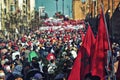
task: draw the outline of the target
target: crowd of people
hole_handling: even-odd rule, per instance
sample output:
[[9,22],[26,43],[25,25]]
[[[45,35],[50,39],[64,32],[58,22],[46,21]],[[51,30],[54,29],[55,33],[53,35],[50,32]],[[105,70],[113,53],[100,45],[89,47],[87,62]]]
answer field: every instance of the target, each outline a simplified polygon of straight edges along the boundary
[[[6,38],[6,40],[5,40],[1,38],[0,41],[0,80],[1,78],[4,80],[67,80],[68,77],[73,65],[74,61],[77,56],[77,53],[79,49],[85,34],[87,26],[87,23],[82,21],[73,21],[74,23],[69,22],[65,22],[64,25],[60,23],[61,24],[57,24],[54,26],[49,24],[52,23],[48,21],[47,24],[45,21],[46,26],[38,28],[39,29],[30,29],[29,31],[25,31],[25,33],[21,34],[16,34],[16,37],[14,38],[12,37],[11,39],[9,36],[5,36]],[[119,56],[119,47],[118,43],[117,45],[114,44],[113,46],[115,50],[116,55],[114,56]],[[82,28],[81,26],[82,24]]]
[[[15,37],[10,38],[9,36],[6,36],[6,40],[2,39],[1,38],[0,45],[0,61],[1,63],[0,68],[2,72],[0,72],[0,78],[4,76],[5,80],[18,80],[18,78],[22,78],[20,80],[44,80],[57,80],[64,79],[66,80],[69,74],[73,64],[75,57],[76,59],[78,49],[80,48],[80,45],[82,41],[82,37],[80,36],[84,36],[85,30],[86,30],[85,27],[78,27],[81,25],[80,23],[76,25],[74,23],[74,25],[69,22],[69,25],[64,25],[63,29],[59,28],[61,27],[61,25],[57,26],[53,26],[49,25],[42,27],[36,30],[37,29],[27,31],[23,34],[20,34],[22,35],[16,33]],[[76,28],[75,30],[75,26],[79,26]],[[50,28],[45,28],[48,27]]]

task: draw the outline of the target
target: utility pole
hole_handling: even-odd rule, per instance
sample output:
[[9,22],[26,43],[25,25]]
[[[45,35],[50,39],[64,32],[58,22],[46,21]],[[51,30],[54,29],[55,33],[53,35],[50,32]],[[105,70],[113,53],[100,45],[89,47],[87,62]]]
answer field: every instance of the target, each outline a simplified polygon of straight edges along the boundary
[[62,6],[63,16],[64,14],[64,0],[62,0]]
[[112,0],[112,15],[114,11],[114,0]]
[[58,0],[56,0],[56,14],[58,11]]
[[70,11],[71,13],[70,6],[71,5],[67,5],[68,10],[68,14],[70,18]]
[[108,0],[108,10],[110,10],[110,0]]

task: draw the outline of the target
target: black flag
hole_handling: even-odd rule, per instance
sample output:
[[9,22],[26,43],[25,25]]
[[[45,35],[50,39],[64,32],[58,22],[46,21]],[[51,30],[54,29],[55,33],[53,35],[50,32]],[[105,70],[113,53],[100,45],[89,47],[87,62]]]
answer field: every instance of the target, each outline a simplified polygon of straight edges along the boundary
[[111,18],[111,27],[112,31],[110,32],[112,32],[112,36],[113,40],[117,41],[120,40],[120,1],[119,3],[113,14]]

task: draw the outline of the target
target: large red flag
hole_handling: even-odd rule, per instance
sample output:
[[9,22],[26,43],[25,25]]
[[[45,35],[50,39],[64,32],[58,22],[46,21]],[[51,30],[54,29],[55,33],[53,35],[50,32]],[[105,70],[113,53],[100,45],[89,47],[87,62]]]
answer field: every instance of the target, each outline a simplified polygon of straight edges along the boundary
[[92,62],[91,71],[92,75],[97,76],[98,76],[102,79],[100,80],[105,80],[105,68],[107,60],[107,50],[109,49],[109,45],[108,40],[107,30],[104,19],[103,11],[101,9],[100,20],[98,26],[98,33],[96,38],[95,51],[93,55],[92,54],[92,58],[91,62],[92,60],[91,64]]
[[84,39],[85,35],[81,29],[80,31],[82,42]]
[[70,74],[68,78],[68,80],[80,80],[80,69],[81,61],[80,63],[81,55],[80,51],[79,50],[77,57],[74,62],[74,64],[70,73]]
[[83,80],[85,75],[90,72],[90,59],[89,61],[91,53],[91,52],[94,48],[93,47],[95,40],[93,33],[90,27],[90,25],[88,28],[85,36],[83,42],[79,51],[76,59],[74,63],[73,67],[69,76],[68,80]]
[[116,71],[116,76],[117,80],[120,80],[120,56],[117,58],[119,59],[118,63],[117,67],[118,65],[117,73]]

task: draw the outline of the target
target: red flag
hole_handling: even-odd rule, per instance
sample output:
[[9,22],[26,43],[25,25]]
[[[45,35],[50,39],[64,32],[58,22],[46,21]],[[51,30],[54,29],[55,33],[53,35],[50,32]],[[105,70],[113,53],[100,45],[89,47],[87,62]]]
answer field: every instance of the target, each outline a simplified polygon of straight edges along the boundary
[[120,80],[120,56],[117,58],[119,59],[118,63],[117,67],[118,66],[117,72],[116,73],[116,77],[117,79],[115,80]]
[[85,75],[88,73],[90,73],[90,62],[91,56],[94,51],[95,39],[94,35],[90,27],[91,26],[89,26],[83,41],[81,48],[81,67],[80,71],[81,75],[80,73],[81,79],[82,80],[84,80]]
[[98,27],[98,33],[96,38],[95,51],[93,55],[92,56],[92,62],[91,71],[92,75],[97,76],[98,76],[102,79],[100,80],[105,80],[105,68],[107,60],[107,50],[109,49],[108,40],[107,30],[104,20],[104,16],[102,11],[101,9],[100,19]]
[[93,47],[95,40],[94,36],[90,27],[90,25],[87,30],[86,34],[81,47],[79,51],[76,59],[74,63],[73,67],[69,76],[68,80],[83,80],[85,75],[90,72],[90,65],[89,60],[90,62],[89,58],[90,59],[91,52],[94,48]]
[[80,31],[82,42],[84,39],[85,35],[81,29]]
[[70,74],[68,78],[68,80],[80,80],[80,69],[81,61],[80,63],[81,55],[80,51],[79,50],[77,57],[74,62],[74,64],[70,73]]

